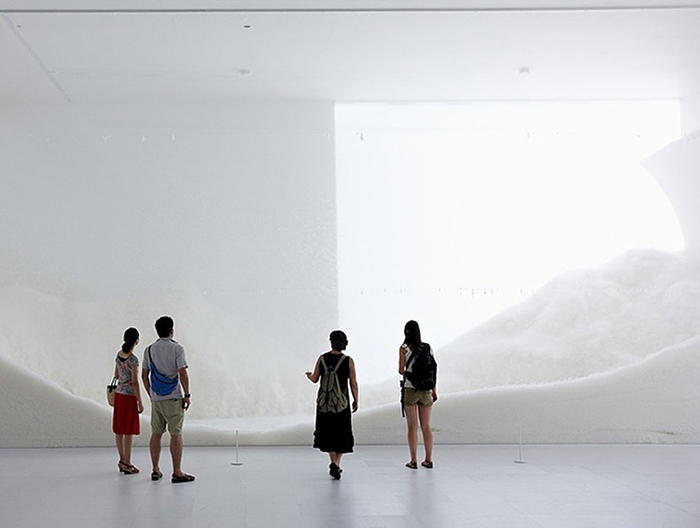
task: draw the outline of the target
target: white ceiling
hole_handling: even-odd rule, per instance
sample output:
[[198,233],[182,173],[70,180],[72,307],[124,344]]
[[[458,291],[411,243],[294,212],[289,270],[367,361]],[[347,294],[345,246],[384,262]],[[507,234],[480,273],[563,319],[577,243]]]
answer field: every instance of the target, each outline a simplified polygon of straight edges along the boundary
[[700,93],[700,1],[590,1],[584,0],[378,1],[345,0],[325,1],[153,1],[144,0],[0,1],[0,103],[49,102],[222,102],[258,99],[349,101],[556,100],[678,98]]

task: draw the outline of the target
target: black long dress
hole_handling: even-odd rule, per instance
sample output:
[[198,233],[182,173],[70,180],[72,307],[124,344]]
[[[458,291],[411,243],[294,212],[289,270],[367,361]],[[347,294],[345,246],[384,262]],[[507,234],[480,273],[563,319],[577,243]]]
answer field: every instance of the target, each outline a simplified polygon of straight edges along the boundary
[[[341,389],[348,398],[348,407],[339,413],[321,412],[316,408],[316,416],[313,447],[325,452],[348,453],[353,452],[354,442],[351,420],[351,402],[348,392],[348,385],[350,374],[350,357],[346,358],[340,366],[337,374]],[[328,352],[323,355],[327,367],[334,367],[343,355]],[[324,372],[322,363],[319,367],[321,377]]]

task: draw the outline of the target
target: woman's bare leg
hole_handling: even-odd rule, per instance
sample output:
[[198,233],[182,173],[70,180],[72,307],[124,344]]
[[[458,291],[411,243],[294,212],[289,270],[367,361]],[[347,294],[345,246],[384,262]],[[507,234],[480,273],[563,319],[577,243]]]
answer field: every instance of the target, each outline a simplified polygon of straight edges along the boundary
[[122,460],[126,465],[131,465],[131,458],[133,439],[133,435],[123,435],[123,447]]
[[411,462],[417,462],[417,450],[418,428],[418,412],[415,405],[410,406],[405,406],[405,411],[407,426],[407,438],[409,449]]
[[123,463],[126,462],[124,450],[124,436],[126,435],[119,434],[115,434],[115,441],[119,456],[119,461]]
[[431,427],[430,421],[432,406],[423,406],[418,406],[418,411],[425,452],[425,462],[432,462],[433,440],[433,433]]

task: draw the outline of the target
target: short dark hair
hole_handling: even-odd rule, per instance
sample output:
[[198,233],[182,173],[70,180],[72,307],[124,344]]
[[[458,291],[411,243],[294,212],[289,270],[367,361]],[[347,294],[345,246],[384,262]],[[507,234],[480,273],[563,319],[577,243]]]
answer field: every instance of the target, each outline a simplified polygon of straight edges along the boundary
[[347,348],[348,340],[346,334],[340,330],[333,330],[330,335],[330,342],[333,349],[337,351],[343,351]]
[[155,323],[155,328],[157,333],[160,338],[169,337],[174,327],[174,322],[172,318],[168,316],[161,316]]

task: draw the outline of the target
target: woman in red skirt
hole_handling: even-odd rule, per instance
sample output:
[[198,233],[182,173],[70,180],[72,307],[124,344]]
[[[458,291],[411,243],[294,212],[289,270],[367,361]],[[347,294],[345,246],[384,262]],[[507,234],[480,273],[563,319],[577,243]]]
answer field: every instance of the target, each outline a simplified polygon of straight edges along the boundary
[[113,430],[120,459],[118,465],[119,470],[125,474],[138,474],[140,470],[131,464],[131,456],[133,435],[140,435],[140,422],[139,415],[144,409],[141,399],[138,378],[138,372],[139,362],[137,357],[133,352],[139,341],[139,331],[135,328],[128,328],[124,334],[124,343],[116,358],[115,377],[119,380],[114,397]]

